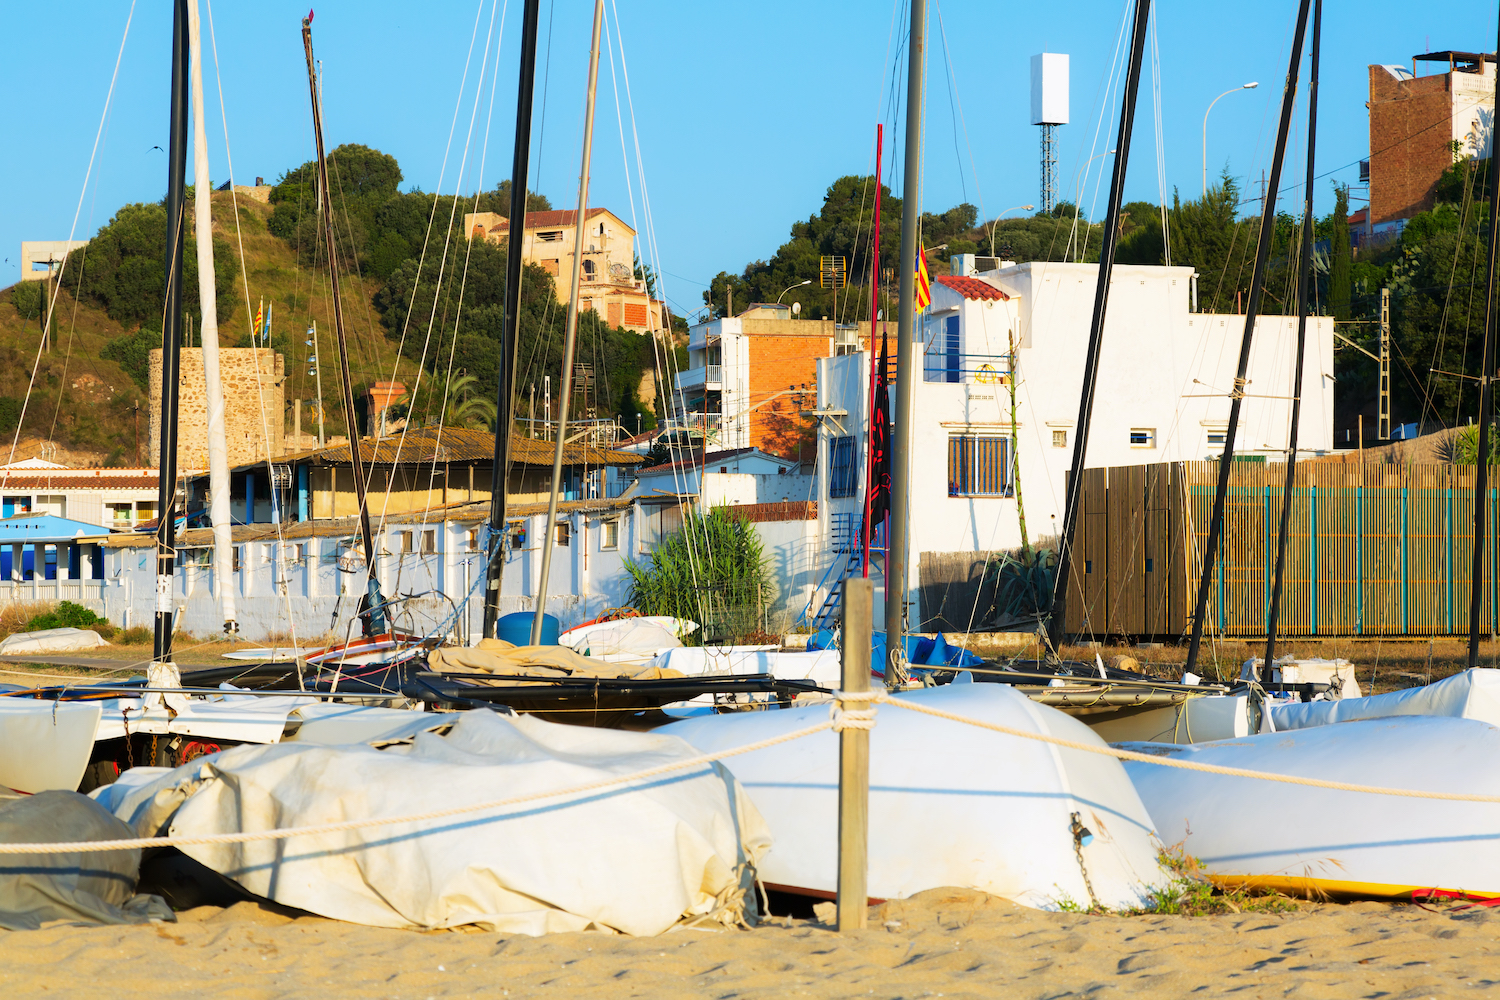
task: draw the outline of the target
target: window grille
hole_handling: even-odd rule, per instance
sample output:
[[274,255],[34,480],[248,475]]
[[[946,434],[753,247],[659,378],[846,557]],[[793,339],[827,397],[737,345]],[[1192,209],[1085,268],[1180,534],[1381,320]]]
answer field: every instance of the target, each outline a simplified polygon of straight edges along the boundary
[[996,435],[953,435],[948,440],[948,472],[950,496],[985,496],[1008,497],[1014,494],[1011,442],[1008,437]]

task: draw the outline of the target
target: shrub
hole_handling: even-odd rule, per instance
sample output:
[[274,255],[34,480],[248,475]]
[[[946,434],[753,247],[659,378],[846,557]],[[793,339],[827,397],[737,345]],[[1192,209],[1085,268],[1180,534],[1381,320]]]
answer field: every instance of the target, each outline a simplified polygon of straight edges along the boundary
[[108,625],[108,621],[88,609],[71,601],[62,601],[56,608],[43,612],[32,617],[26,626],[26,631],[35,631],[59,628],[89,628],[96,625]]
[[142,626],[134,626],[122,631],[119,635],[117,640],[120,644],[131,645],[143,645],[153,642],[154,634],[152,630]]
[[703,626],[691,635],[690,642],[706,642],[740,638],[762,630],[764,613],[775,592],[768,575],[761,541],[754,525],[717,508],[707,516],[688,517],[681,531],[664,539],[653,551],[649,563],[625,563],[632,578],[631,604],[645,615],[665,615],[695,620]]
[[31,320],[39,317],[42,304],[42,291],[45,284],[35,281],[23,281],[14,286],[11,290],[11,303],[24,320]]

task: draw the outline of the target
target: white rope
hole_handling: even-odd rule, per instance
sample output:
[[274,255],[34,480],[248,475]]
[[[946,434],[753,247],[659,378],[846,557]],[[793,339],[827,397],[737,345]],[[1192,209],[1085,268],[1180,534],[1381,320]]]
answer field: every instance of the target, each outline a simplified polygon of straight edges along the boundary
[[0,843],[0,855],[86,853],[166,847],[245,843],[338,833],[368,828],[425,822],[599,791],[753,752],[829,730],[873,730],[876,708],[850,709],[847,704],[884,704],[1020,738],[1117,759],[1232,777],[1241,777],[1309,787],[1430,800],[1500,804],[1500,796],[1390,788],[1289,775],[1180,760],[1053,736],[986,722],[897,698],[883,691],[852,692],[836,691],[830,720],[764,740],[661,765],[631,774],[565,788],[398,817],[378,817],[299,827],[227,833],[55,843]]

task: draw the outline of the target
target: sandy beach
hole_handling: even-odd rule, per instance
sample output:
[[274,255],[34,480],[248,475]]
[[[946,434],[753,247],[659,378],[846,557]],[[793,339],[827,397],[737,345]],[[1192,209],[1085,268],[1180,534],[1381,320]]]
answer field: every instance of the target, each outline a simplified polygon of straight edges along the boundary
[[776,920],[750,931],[678,931],[650,939],[587,933],[528,938],[478,931],[429,933],[372,928],[283,912],[245,901],[227,909],[202,907],[179,914],[179,923],[123,927],[58,926],[0,937],[0,983],[11,997],[142,998],[232,997],[238,1000],[323,1000],[343,996],[419,1000],[431,997],[878,998],[961,997],[1049,998],[1121,995],[1167,997],[1419,998],[1485,994],[1500,985],[1500,915],[1488,909],[1374,904],[1302,904],[1289,913],[1242,913],[1208,917],[1100,916],[1032,911],[980,893],[942,888],[870,908],[871,929],[845,937],[814,921]]

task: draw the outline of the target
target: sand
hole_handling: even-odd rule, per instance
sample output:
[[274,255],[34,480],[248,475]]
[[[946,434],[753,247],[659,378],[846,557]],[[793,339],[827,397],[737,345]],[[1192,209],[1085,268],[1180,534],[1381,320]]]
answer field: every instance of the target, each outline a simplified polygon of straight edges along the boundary
[[185,911],[176,924],[117,927],[60,926],[0,935],[0,983],[7,997],[131,998],[232,997],[238,1000],[465,997],[842,998],[988,997],[1039,998],[1130,996],[1173,997],[1417,998],[1486,995],[1500,985],[1500,912],[1368,903],[1300,905],[1293,913],[1123,917],[1037,912],[966,890],[939,889],[870,909],[871,929],[846,937],[815,921],[780,921],[748,931],[678,931],[650,939],[586,933],[529,938],[482,932],[416,932],[362,927],[247,903]]

